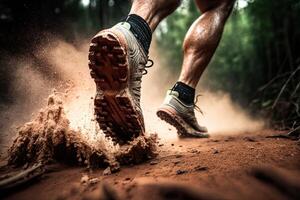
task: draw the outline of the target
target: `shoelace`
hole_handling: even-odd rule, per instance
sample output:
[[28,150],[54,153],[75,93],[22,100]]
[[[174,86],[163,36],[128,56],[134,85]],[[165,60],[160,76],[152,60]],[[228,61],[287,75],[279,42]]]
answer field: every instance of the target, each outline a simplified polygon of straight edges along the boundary
[[[152,60],[148,58],[147,62],[146,64],[142,63],[139,63],[140,66],[144,66],[140,68],[141,72],[140,70],[140,76],[139,74],[136,78],[137,83],[138,81],[138,86],[136,86],[132,88],[135,95],[139,103],[140,99],[141,88],[140,84],[142,81],[142,76],[147,74],[148,73],[147,69],[153,66],[154,64],[153,60]],[[149,66],[148,64],[147,66],[148,62],[150,62]]]
[[[148,73],[147,68],[151,68],[154,64],[153,60],[152,60],[148,58],[148,60],[146,64],[144,70],[143,68],[143,72],[142,75],[146,75]],[[148,64],[149,61],[150,63],[150,65],[146,65]]]
[[[198,98],[203,95],[199,94],[196,96],[196,101],[194,102],[194,106],[195,110],[199,112],[203,115],[204,115],[204,113],[201,108],[197,105],[198,99]],[[173,91],[173,89],[170,90]]]
[[195,110],[199,112],[203,115],[204,115],[204,113],[199,106],[196,105],[198,101],[198,98],[203,95],[199,94],[196,96],[196,101],[194,102]]

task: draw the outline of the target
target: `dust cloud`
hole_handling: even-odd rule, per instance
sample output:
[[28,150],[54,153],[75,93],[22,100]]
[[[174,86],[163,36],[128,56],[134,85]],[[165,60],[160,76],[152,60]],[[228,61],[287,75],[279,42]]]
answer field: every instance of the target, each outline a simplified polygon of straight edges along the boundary
[[9,105],[5,104],[1,104],[0,107],[2,116],[3,116],[0,122],[0,129],[1,133],[0,144],[0,152],[8,147],[12,137],[16,134],[16,128],[20,125],[27,121],[32,117],[33,113],[36,113],[41,107],[45,105],[46,97],[50,94],[51,90],[50,86],[51,84],[50,80],[32,66],[36,65],[31,59],[27,59],[19,58],[11,61],[13,66],[17,68],[13,73],[11,83],[12,93],[8,95],[10,95],[14,103]]
[[[203,114],[196,111],[196,115],[201,125],[206,125],[211,135],[218,134],[236,134],[260,130],[264,127],[264,120],[252,118],[248,112],[233,102],[229,94],[221,91],[217,92],[213,92],[205,89],[205,85],[200,85],[196,93],[201,94],[201,95],[197,104],[203,112]],[[150,51],[150,57],[154,60],[155,64],[153,68],[149,69],[149,73],[143,78],[142,102],[146,123],[146,128],[151,132],[157,132],[160,138],[164,140],[177,140],[176,129],[165,123],[156,117],[156,111],[162,102],[168,89],[172,87],[177,80],[179,74],[171,71],[169,67],[165,65],[162,55],[156,51],[156,47],[155,43]]]
[[[49,96],[47,106],[42,103],[36,102],[34,107],[43,108],[36,114],[34,114],[32,120],[19,127],[14,133],[16,136],[9,151],[9,163],[16,165],[22,165],[28,162],[48,162],[59,157],[63,154],[71,154],[70,158],[73,162],[82,163],[88,166],[93,166],[93,163],[107,164],[112,168],[118,169],[119,164],[136,164],[148,159],[156,155],[156,135],[152,134],[147,137],[141,136],[137,138],[128,144],[121,147],[114,144],[111,139],[105,137],[94,118],[93,98],[95,94],[95,85],[89,74],[89,70],[87,63],[88,45],[75,46],[60,40],[54,39],[51,44],[35,53],[37,59],[47,64],[46,68],[51,72],[48,77],[51,81],[43,78],[42,74],[36,73],[23,73],[27,80],[27,84],[25,90],[32,91],[28,94],[45,99],[49,94],[44,95],[40,90],[50,91],[53,94]],[[33,65],[28,70],[29,72],[38,67]],[[28,152],[32,152],[24,155],[24,148]],[[54,73],[56,80],[51,79]],[[21,83],[19,86],[23,87]]]
[[[18,92],[16,92],[16,98],[21,100],[15,105],[7,108],[7,113],[14,113],[15,117],[11,117],[7,124],[19,124],[29,120],[32,112],[37,112],[45,103],[47,98],[56,87],[57,93],[61,93],[64,101],[64,110],[67,118],[70,122],[70,126],[73,130],[81,132],[85,138],[92,142],[101,141],[106,145],[111,146],[111,141],[105,139],[94,119],[93,108],[93,98],[95,94],[95,85],[89,74],[87,54],[88,50],[88,41],[85,41],[80,45],[75,46],[64,41],[54,38],[50,45],[39,49],[35,54],[36,58],[47,64],[46,68],[50,71],[51,76],[36,70],[37,66],[29,59],[18,63],[20,67],[15,77],[14,86]],[[264,126],[262,120],[253,119],[240,107],[232,102],[228,94],[221,93],[214,93],[200,89],[202,96],[198,104],[204,112],[204,116],[198,113],[197,116],[201,123],[207,126],[211,134],[240,133],[238,132],[258,130]],[[145,117],[146,127],[148,133],[157,133],[159,137],[165,140],[177,140],[176,130],[157,118],[155,112],[162,102],[166,92],[175,82],[178,74],[170,72],[168,68],[163,66],[160,55],[157,53],[155,42],[150,52],[150,58],[154,59],[155,65],[147,71],[150,72],[143,78],[142,99],[142,105]],[[10,139],[15,135],[14,131],[6,136]],[[52,76],[56,77],[54,80]],[[15,114],[17,110],[18,115]]]

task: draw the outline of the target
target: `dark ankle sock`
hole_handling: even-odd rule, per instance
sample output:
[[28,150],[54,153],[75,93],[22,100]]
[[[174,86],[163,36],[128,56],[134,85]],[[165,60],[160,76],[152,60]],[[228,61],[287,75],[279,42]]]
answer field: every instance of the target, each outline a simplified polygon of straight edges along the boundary
[[134,35],[136,37],[140,44],[143,48],[145,50],[146,54],[148,54],[152,38],[152,33],[150,28],[147,22],[141,17],[135,14],[131,14],[127,16],[127,17],[124,21],[130,24],[130,30]]
[[195,93],[195,89],[181,82],[177,82],[173,87],[172,89],[173,91],[177,91],[179,93],[179,97],[178,98],[186,104],[188,105],[192,105],[194,103]]

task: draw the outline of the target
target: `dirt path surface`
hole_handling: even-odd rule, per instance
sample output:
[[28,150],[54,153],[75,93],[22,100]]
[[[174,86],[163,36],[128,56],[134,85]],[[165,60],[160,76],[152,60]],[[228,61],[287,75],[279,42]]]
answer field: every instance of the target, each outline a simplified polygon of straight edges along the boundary
[[[80,199],[172,199],[182,199],[186,198],[193,199],[290,199],[297,199],[297,195],[294,191],[299,188],[300,178],[300,142],[281,138],[266,138],[266,136],[277,134],[274,130],[266,130],[253,133],[242,133],[238,135],[225,136],[217,135],[207,139],[188,139],[172,141],[159,141],[159,157],[139,165],[122,167],[120,172],[109,175],[103,175],[103,169],[90,171],[85,168],[65,166],[58,166],[49,173],[45,174],[40,180],[9,194],[4,199]],[[274,180],[268,179],[268,172]]]

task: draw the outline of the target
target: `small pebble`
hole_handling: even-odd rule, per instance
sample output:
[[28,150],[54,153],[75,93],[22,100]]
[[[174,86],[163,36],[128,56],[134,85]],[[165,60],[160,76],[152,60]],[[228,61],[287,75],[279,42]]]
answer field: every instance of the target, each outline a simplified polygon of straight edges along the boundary
[[154,165],[158,164],[158,161],[152,161],[151,160],[150,165]]
[[256,140],[254,138],[250,137],[246,136],[248,137],[244,137],[244,140],[251,142],[256,142]]
[[103,175],[111,175],[112,173],[110,167],[108,167],[103,171]]
[[176,173],[177,175],[184,174],[188,172],[187,170],[177,170]]
[[208,170],[208,167],[198,166],[197,165],[194,169],[196,170],[194,171],[204,171]]
[[83,175],[80,182],[82,183],[80,184],[86,184],[89,180],[89,179],[88,175]]
[[192,151],[191,149],[191,153],[199,153],[201,152],[195,149],[193,149]]
[[92,178],[94,179],[90,179],[89,182],[91,184],[95,184],[99,182],[100,181],[99,178]]
[[176,161],[172,162],[176,165],[180,163],[182,161],[178,160],[174,160]]
[[218,149],[214,149],[213,154],[218,154],[219,152],[219,150]]

